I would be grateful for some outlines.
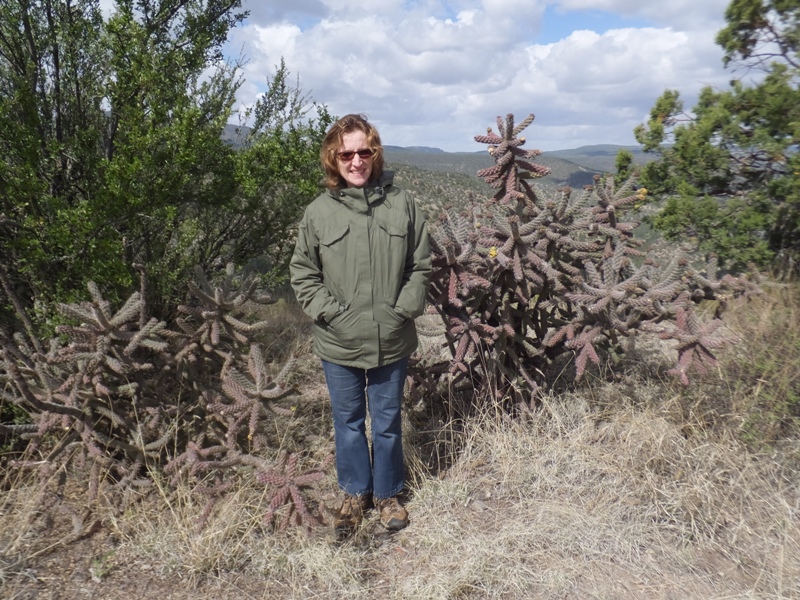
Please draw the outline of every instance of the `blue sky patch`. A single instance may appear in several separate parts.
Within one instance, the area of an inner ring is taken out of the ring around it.
[[[594,10],[590,11],[567,11],[549,5],[545,10],[539,34],[533,41],[538,44],[547,44],[557,42],[567,37],[576,30],[590,30],[602,34],[612,29],[633,27],[634,28],[651,27],[655,25],[652,21],[642,18],[626,17],[603,11]]]

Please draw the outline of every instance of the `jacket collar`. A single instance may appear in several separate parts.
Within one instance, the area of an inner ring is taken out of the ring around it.
[[[336,199],[344,204],[349,208],[357,212],[366,213],[368,205],[373,204],[385,198],[387,189],[393,184],[394,172],[385,170],[378,182],[372,182],[368,185],[361,188],[349,188],[329,190],[329,194]]]

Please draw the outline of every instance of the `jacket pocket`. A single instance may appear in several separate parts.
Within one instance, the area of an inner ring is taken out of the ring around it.
[[[408,233],[406,229],[385,221],[376,219],[378,226],[379,243],[380,251],[379,257],[381,265],[382,285],[385,291],[384,295],[389,301],[393,305],[397,298],[403,280],[408,250]]]
[[[374,307],[374,312],[375,320],[381,323],[395,327],[401,326],[408,320],[394,308],[394,301],[387,298],[382,302],[377,303]]]
[[[314,322],[315,332],[315,342],[318,348],[323,349],[327,360],[353,360],[353,356],[359,353],[363,344],[360,322],[360,317],[357,311],[346,308],[328,322]]]
[[[321,247],[333,249],[335,250],[338,244],[344,240],[348,233],[350,228],[349,222],[339,227],[327,231],[321,236],[320,241]]]
[[[405,248],[406,244],[407,230],[382,220],[376,219],[379,226],[387,236],[389,236],[390,241],[402,244]]]
[[[350,259],[348,238],[350,233],[349,223],[325,232],[320,238],[319,246],[320,260],[323,274],[324,284],[337,301],[344,306],[352,299],[346,294],[347,280],[347,266]]]

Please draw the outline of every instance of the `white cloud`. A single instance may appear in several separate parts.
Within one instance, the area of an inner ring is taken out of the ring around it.
[[[253,51],[266,56],[271,56],[292,55],[295,49],[295,43],[297,39],[302,33],[299,27],[290,23],[282,23],[278,25],[270,27],[253,26],[255,34],[251,40],[253,47]]]
[[[267,3],[274,7],[270,17],[261,7],[264,3],[246,0],[244,8],[254,9],[249,21],[233,31],[230,47],[242,47],[249,58],[240,100],[248,104],[283,57],[290,72],[300,77],[301,87],[335,114],[364,111],[379,127],[385,143],[399,145],[428,145],[450,150],[480,150],[471,138],[495,123],[495,115],[513,112],[520,119],[534,111],[538,120],[525,132],[533,148],[554,149],[593,143],[633,143],[632,129],[645,119],[656,98],[667,88],[680,90],[689,108],[702,85],[724,85],[729,76],[722,69],[721,50],[714,45],[714,35],[722,25],[726,0],[677,0],[671,4],[623,0],[559,0],[550,3],[566,10],[604,10],[628,17],[647,18],[654,26],[643,28],[622,27],[602,32],[580,29],[553,44],[535,44],[546,2],[527,0],[465,0],[446,2],[431,0],[383,0],[369,4],[347,0],[299,0],[294,3]]]
[[[536,105],[537,123],[545,126],[544,134],[550,148],[571,147],[585,143],[632,143],[632,129],[645,119],[656,98],[667,88],[681,90],[690,104],[702,85],[723,85],[727,79],[719,67],[721,53],[713,51],[713,42],[693,39],[685,33],[664,29],[614,29],[602,35],[588,31],[577,31],[557,44],[529,47],[529,65],[512,88],[522,88],[512,104],[521,108],[524,102],[530,100]],[[711,59],[708,64],[698,63],[697,56]]]

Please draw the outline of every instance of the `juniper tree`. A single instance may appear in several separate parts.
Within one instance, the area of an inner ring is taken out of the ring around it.
[[[239,0],[115,0],[104,14],[97,0],[8,0],[0,3],[0,240],[0,261],[6,269],[9,283],[24,305],[38,307],[32,316],[38,326],[50,316],[52,305],[80,300],[90,279],[103,284],[106,296],[115,302],[127,297],[136,283],[135,262],[145,266],[151,278],[150,310],[160,318],[171,318],[197,265],[212,275],[231,261],[241,266],[255,259],[278,270],[288,253],[285,241],[303,206],[317,193],[319,145],[330,120],[323,106],[319,108],[294,84],[283,61],[266,83],[266,92],[252,110],[252,127],[235,148],[222,138],[242,82],[239,59],[225,60],[221,51],[229,33],[245,16]],[[14,311],[0,303],[0,320],[10,319]]]
[[[728,89],[703,88],[694,109],[686,111],[677,91],[666,90],[651,109],[648,121],[634,131],[639,142],[659,158],[643,167],[642,183],[655,192],[654,198],[665,202],[651,223],[669,238],[690,241],[701,253],[718,255],[722,267],[742,271],[750,262],[762,267],[773,267],[778,275],[796,275],[800,266],[800,155],[797,151],[800,108],[800,4],[797,0],[732,0],[725,13],[726,25],[715,38],[724,51],[724,64],[732,70]]]

